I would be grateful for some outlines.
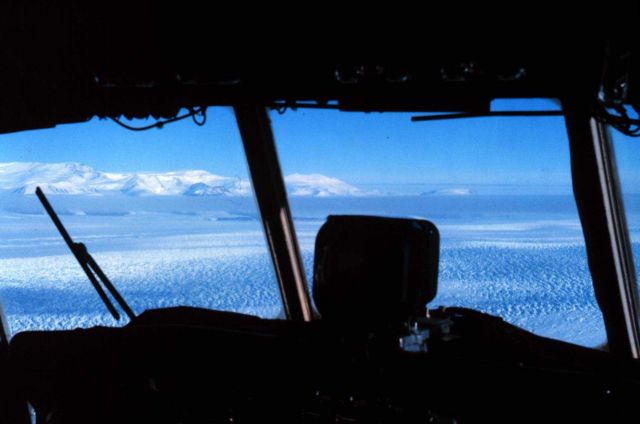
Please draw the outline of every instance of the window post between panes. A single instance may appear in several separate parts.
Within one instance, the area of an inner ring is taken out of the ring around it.
[[[564,99],[563,104],[570,147],[573,190],[583,230],[587,250],[588,262],[593,282],[596,298],[602,311],[608,339],[609,351],[635,359],[640,356],[640,337],[638,323],[638,296],[635,270],[632,258],[628,232],[612,145],[606,125],[591,115],[590,103],[584,99]]]
[[[254,102],[234,104],[234,110],[243,143],[251,178],[275,271],[279,284],[285,312],[289,319],[299,321],[312,321],[312,312],[304,270],[286,193],[286,189],[279,164],[269,117],[265,106]]]

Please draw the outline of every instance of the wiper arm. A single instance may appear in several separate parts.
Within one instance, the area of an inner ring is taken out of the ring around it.
[[[415,116],[411,117],[411,122],[432,121],[443,120],[475,118],[494,117],[536,117],[559,116],[563,116],[565,111],[553,110],[544,110],[542,111],[500,111],[478,112],[442,114],[438,114],[422,116]]]
[[[77,243],[73,241],[42,191],[38,186],[35,193],[78,262],[101,299],[115,320],[120,320],[120,315],[100,284],[98,278],[131,320],[135,319],[135,314],[107,277],[93,258],[89,253],[86,247],[83,243]]]

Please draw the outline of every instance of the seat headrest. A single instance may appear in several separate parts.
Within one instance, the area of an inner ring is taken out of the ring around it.
[[[315,248],[313,290],[315,304],[323,319],[350,325],[376,326],[400,325],[412,317],[424,315],[426,304],[436,296],[439,250],[439,234],[436,226],[427,220],[387,218],[368,216],[330,216],[317,235]]]

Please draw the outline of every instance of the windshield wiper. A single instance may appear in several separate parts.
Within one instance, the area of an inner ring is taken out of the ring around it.
[[[136,316],[124,299],[119,293],[101,269],[97,263],[89,253],[86,247],[83,243],[77,243],[73,241],[45,196],[40,187],[37,187],[35,193],[73,254],[90,281],[96,291],[111,314],[116,320],[120,320],[120,315],[100,284],[98,278],[130,319],[133,320]]]
[[[411,117],[411,122],[431,121],[457,119],[479,118],[492,117],[536,117],[559,116],[563,116],[565,111],[557,110],[544,110],[542,111],[500,111],[478,112],[442,114],[438,114],[422,116],[415,116]]]

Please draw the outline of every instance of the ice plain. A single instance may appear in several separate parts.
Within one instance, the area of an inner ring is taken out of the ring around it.
[[[441,254],[438,296],[431,305],[467,306],[491,313],[538,334],[589,346],[598,346],[606,341],[602,318],[593,295],[582,234],[571,195],[540,196],[484,195],[447,196],[436,193],[422,196],[334,197],[293,197],[291,202],[307,275],[311,276],[315,235],[328,214],[372,214],[421,217],[435,222],[441,232]],[[204,196],[200,197],[172,196],[134,197],[116,194],[107,196],[53,195],[49,198],[76,241],[84,242],[136,312],[174,305],[189,305],[275,317],[281,313],[279,294],[253,199],[246,197]],[[0,195],[0,296],[13,333],[26,330],[86,327],[94,325],[123,325],[112,320],[34,196],[6,192]],[[633,219],[629,221],[635,248],[639,233]]]

